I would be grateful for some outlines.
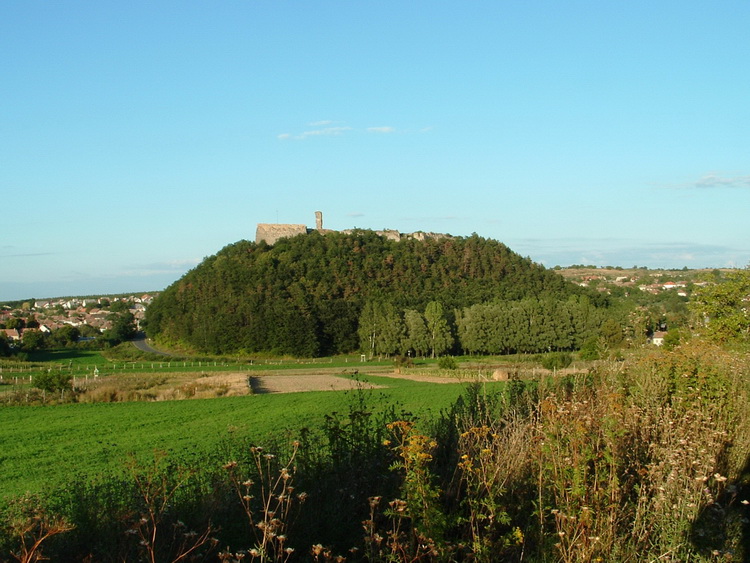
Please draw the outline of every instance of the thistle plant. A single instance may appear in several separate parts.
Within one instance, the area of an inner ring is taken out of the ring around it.
[[[295,468],[294,464],[300,443],[295,441],[290,455],[284,464],[280,464],[275,455],[265,452],[262,447],[254,447],[250,449],[252,466],[251,470],[252,476],[245,475],[238,462],[232,461],[224,465],[231,483],[246,516],[253,539],[253,547],[244,552],[232,553],[228,550],[220,555],[222,560],[231,562],[244,560],[248,555],[250,561],[282,563],[289,560],[295,549],[289,545],[287,536],[293,515],[293,509],[305,501],[308,496],[304,492],[296,493],[293,484]]]
[[[166,455],[162,452],[155,452],[153,463],[144,470],[133,457],[129,463],[129,467],[140,506],[138,512],[125,534],[138,539],[138,547],[143,559],[152,563],[159,561],[170,561],[174,563],[188,560],[206,548],[210,551],[219,541],[212,537],[214,530],[210,523],[199,533],[189,529],[184,522],[170,518],[169,510],[175,497],[196,472],[185,468],[173,468],[167,462]]]
[[[11,500],[3,512],[0,527],[5,528],[2,535],[7,535],[14,539],[16,545],[10,549],[10,556],[20,563],[30,563],[47,559],[42,552],[42,547],[51,537],[73,530],[73,525],[60,516],[49,514],[42,505],[41,500],[35,496],[27,495]]]

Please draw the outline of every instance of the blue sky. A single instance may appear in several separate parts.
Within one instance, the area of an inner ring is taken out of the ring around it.
[[[322,210],[327,228],[383,228],[482,236],[499,240],[517,252],[547,266],[583,264],[682,268],[747,266],[750,261],[750,1],[658,1],[328,1],[116,2],[6,0],[0,4],[0,185],[3,215],[0,243],[0,300],[160,290],[229,243],[254,238],[258,222],[314,223],[314,211]]]

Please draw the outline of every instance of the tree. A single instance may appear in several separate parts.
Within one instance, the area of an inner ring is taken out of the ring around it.
[[[4,333],[0,335],[0,357],[6,357],[10,355],[11,351],[10,344],[7,338]]]
[[[50,345],[54,347],[66,347],[76,343],[80,335],[80,332],[78,328],[70,325],[65,325],[53,331],[50,337]]]
[[[358,333],[360,337],[361,349],[371,358],[376,354],[390,355],[398,352],[403,340],[403,324],[394,306],[390,303],[376,302],[366,303],[360,316]]]
[[[377,336],[379,328],[377,305],[373,302],[367,302],[363,308],[359,318],[358,334],[360,338],[361,349],[370,359],[374,356]]]
[[[453,345],[453,341],[447,321],[444,317],[444,312],[442,304],[436,301],[431,301],[426,307],[424,315],[426,323],[432,359],[446,351]]]
[[[36,377],[33,382],[34,387],[47,392],[62,392],[72,389],[72,381],[73,375],[61,372],[54,372],[50,370],[37,376]]]
[[[113,322],[112,327],[104,333],[104,339],[109,341],[114,344],[122,342],[134,337],[136,332],[135,318],[131,312],[127,311],[122,313],[112,313],[107,318]]]
[[[10,317],[6,322],[6,329],[22,329],[26,326],[24,318],[14,317]]]
[[[113,313],[123,313],[129,311],[129,303],[124,300],[118,300],[111,303],[109,310]]]
[[[612,347],[617,347],[621,345],[623,341],[623,333],[621,325],[610,317],[603,322],[600,328],[600,333],[606,344]]]
[[[23,334],[22,343],[23,350],[32,351],[44,348],[46,343],[46,335],[40,331],[36,330],[25,330]]]
[[[429,335],[424,317],[417,310],[411,309],[407,309],[404,313],[405,334],[404,345],[405,350],[413,350],[415,355],[425,355],[429,348]]]
[[[729,273],[724,282],[705,286],[696,290],[690,303],[690,307],[699,324],[703,324],[706,332],[710,337],[723,341],[736,339],[747,340],[750,336],[750,269],[745,269],[740,271]]]
[[[402,344],[404,333],[404,327],[403,322],[399,314],[391,303],[385,303],[382,307],[382,311],[380,319],[380,326],[378,332],[378,337],[376,343],[376,349],[377,353],[389,356],[398,352]]]

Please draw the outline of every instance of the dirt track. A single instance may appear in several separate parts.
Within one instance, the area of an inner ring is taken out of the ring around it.
[[[312,391],[349,390],[360,387],[370,389],[382,387],[354,379],[350,377],[343,377],[327,374],[320,374],[316,375],[289,375],[253,376],[249,379],[254,394],[277,393],[286,393]]]

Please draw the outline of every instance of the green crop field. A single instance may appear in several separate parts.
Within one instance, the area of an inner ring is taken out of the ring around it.
[[[355,399],[355,391],[321,391],[299,393],[256,395],[195,400],[144,402],[76,404],[28,407],[10,406],[0,408],[0,495],[7,497],[30,491],[34,492],[75,480],[123,471],[129,455],[143,456],[159,449],[185,462],[201,457],[216,457],[217,463],[221,463],[221,447],[231,436],[249,439],[262,444],[279,437],[297,438],[302,427],[320,428],[326,414],[334,412],[345,414]],[[371,376],[361,379],[388,387],[371,391],[362,391],[374,409],[389,403],[421,417],[435,414],[452,403],[466,387],[460,383],[440,384]]]

